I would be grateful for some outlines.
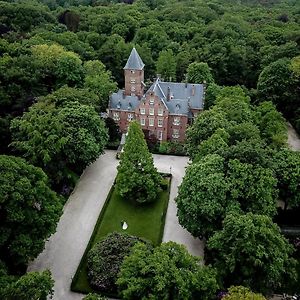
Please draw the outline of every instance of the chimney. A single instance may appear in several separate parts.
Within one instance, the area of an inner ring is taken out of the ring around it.
[[[170,87],[168,85],[167,92],[167,101],[170,101],[170,95],[171,97],[170,93],[171,95],[170,91]]]
[[[195,85],[193,84],[192,86],[191,95],[194,96],[195,94]]]
[[[185,74],[185,88],[187,88],[188,84],[188,76],[189,75]]]
[[[123,99],[125,99],[125,90],[123,90],[122,93]]]

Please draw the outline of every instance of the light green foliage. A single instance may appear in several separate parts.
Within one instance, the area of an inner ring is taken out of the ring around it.
[[[171,81],[175,79],[176,77],[176,61],[172,50],[168,49],[169,50],[164,50],[159,53],[159,56],[156,65],[157,74],[160,74],[163,80],[167,81]]]
[[[93,107],[79,104],[78,102],[68,103],[63,108],[55,108],[53,104],[48,105],[42,102],[36,104],[20,118],[16,119],[12,122],[13,141],[12,145],[17,149],[32,163],[43,168],[49,176],[53,184],[60,184],[64,180],[73,180],[69,177],[70,172],[74,172],[80,175],[84,168],[90,163],[97,159],[103,150],[108,138],[107,131],[103,122]]]
[[[133,199],[140,203],[154,201],[157,199],[161,177],[154,166],[152,156],[149,152],[141,127],[136,121],[130,123],[123,154],[121,153],[120,163],[118,167],[118,173],[116,181],[116,186],[120,194],[125,199]]]
[[[214,79],[210,68],[207,63],[201,62],[195,62],[193,63],[192,63],[188,66],[187,71],[188,82],[195,83],[206,83],[209,85],[214,83]]]
[[[280,200],[285,201],[285,208],[289,207],[291,208],[298,207],[300,204],[300,152],[294,152],[287,149],[283,149],[275,153],[272,161],[274,165],[275,175],[278,181],[279,196]]]
[[[66,50],[61,46],[57,44],[49,45],[44,44],[32,46],[32,52],[33,58],[36,62],[43,77],[46,84],[50,87],[53,85],[60,87],[66,84],[73,86],[82,84],[84,73],[82,62],[78,55],[72,52]]]
[[[182,184],[180,185],[178,195],[176,200],[178,211],[177,213],[180,224],[184,227],[196,237],[203,236],[208,236],[221,227],[221,223],[225,215],[225,210],[228,205],[227,196],[226,196],[229,190],[229,186],[225,178],[225,172],[224,159],[216,154],[212,154],[205,157],[197,163],[194,163],[187,168]]]
[[[106,71],[104,64],[99,61],[95,60],[96,61],[87,61],[84,65],[86,75],[85,78],[84,86],[93,92],[99,97],[100,101],[99,105],[101,111],[105,111],[108,105],[109,95],[117,89],[117,83],[112,80],[112,76],[110,71]]]
[[[257,215],[250,213],[244,215],[239,215],[229,214],[224,221],[222,230],[215,233],[208,241],[207,245],[213,257],[213,264],[217,269],[222,278],[229,284],[246,286],[252,289],[263,293],[267,293],[280,286],[282,282],[295,279],[295,260],[290,257],[293,252],[293,248],[282,235],[279,227],[272,222],[271,218],[263,215]]]
[[[261,294],[255,293],[253,292],[249,289],[245,287],[241,286],[233,286],[228,289],[228,294],[223,298],[221,299],[226,300],[266,300],[266,298]]]
[[[257,106],[255,110],[256,114],[255,121],[260,130],[261,136],[268,144],[276,148],[282,147],[282,146],[286,145],[287,139],[287,128],[285,120],[282,116],[276,109],[276,108],[272,102],[263,102],[258,106]]]
[[[37,272],[31,272],[26,274],[21,277],[15,282],[8,286],[3,296],[2,300],[13,300],[17,299],[28,300],[47,300],[47,296],[53,295],[54,280],[52,279],[50,271],[46,270],[41,273]]]
[[[11,156],[6,156],[2,155],[0,158],[0,200],[1,210],[0,229],[0,258],[14,265],[25,264],[32,259],[43,250],[45,241],[50,235],[55,232],[56,226],[62,211],[62,205],[60,200],[56,194],[49,188],[48,179],[44,172],[40,169],[28,164],[25,160]]]
[[[272,170],[255,165],[240,162],[239,160],[229,160],[228,168],[227,179],[230,186],[229,191],[230,195],[229,197],[235,201],[238,201],[242,210],[246,212],[250,212],[264,214],[272,217],[276,212],[276,208],[278,197],[278,192],[276,188],[277,181],[274,177]]]
[[[121,291],[123,299],[140,299],[144,300],[149,299],[172,299],[176,300],[201,299],[205,300],[212,299],[218,287],[215,271],[209,267],[201,265],[199,259],[189,254],[184,246],[171,242],[161,244],[161,245],[155,248],[149,249],[146,245],[139,243],[134,246],[130,255],[126,257],[120,271],[117,283]]]

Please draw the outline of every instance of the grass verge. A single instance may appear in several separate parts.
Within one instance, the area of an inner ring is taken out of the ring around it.
[[[75,292],[88,293],[93,291],[88,282],[87,273],[87,255],[89,250],[100,240],[104,238],[107,234],[115,231],[118,232],[124,232],[121,227],[121,222],[125,221],[128,225],[126,233],[140,237],[151,241],[155,246],[160,244],[162,240],[164,229],[166,213],[168,205],[171,181],[171,177],[169,179],[168,189],[160,192],[158,201],[153,203],[141,204],[124,200],[118,194],[116,190],[112,187],[108,195],[105,203],[101,211],[94,229],[81,261],[73,278],[71,286],[71,290]]]

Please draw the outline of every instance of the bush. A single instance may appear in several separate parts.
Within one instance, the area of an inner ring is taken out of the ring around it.
[[[138,242],[142,242],[143,240],[137,237],[119,233],[115,232],[110,234],[103,240],[99,242],[89,251],[88,256],[88,278],[91,285],[95,290],[108,293],[116,293],[117,289],[116,284],[117,277],[122,263],[125,256],[128,255],[133,245],[134,245]]]
[[[168,178],[163,178],[161,181],[160,185],[162,189],[163,190],[167,190],[168,188],[169,181]]]
[[[81,300],[107,300],[107,298],[97,294],[91,293],[90,293]]]
[[[187,155],[184,143],[174,142],[169,141],[165,141],[160,143],[158,151],[161,154],[166,154],[183,155]]]

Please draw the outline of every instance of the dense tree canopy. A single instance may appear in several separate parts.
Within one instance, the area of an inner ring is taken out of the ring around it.
[[[181,300],[196,299],[200,298],[205,300],[209,300],[215,295],[218,285],[215,272],[212,268],[201,265],[198,258],[189,254],[184,246],[171,242],[163,243],[159,246],[155,248],[148,248],[145,244],[139,243],[134,246],[130,255],[126,257],[120,271],[117,283],[121,291],[123,299],[172,299]]]
[[[132,199],[141,203],[155,201],[158,195],[161,178],[153,164],[153,159],[147,147],[143,132],[140,126],[136,121],[132,121],[130,124],[127,135],[123,153],[121,153],[120,163],[118,167],[118,174],[116,180],[116,186],[120,194],[125,199]]]
[[[56,226],[62,211],[61,199],[49,188],[48,178],[42,170],[29,164],[23,159],[10,156],[1,155],[0,158],[0,197],[1,201],[0,216],[0,247],[1,259],[7,262],[11,265],[25,264],[36,256],[44,247],[45,239],[55,232]]]
[[[260,292],[267,293],[278,287],[285,281],[295,279],[295,260],[289,257],[294,249],[282,235],[278,226],[274,224],[270,218],[266,216],[249,213],[244,215],[229,214],[224,221],[223,229],[215,233],[208,241],[208,248],[211,252],[213,265],[215,266],[226,284],[243,285]]]
[[[48,104],[44,102],[40,102],[31,107],[21,118],[15,119],[12,123],[13,141],[12,145],[16,149],[33,164],[41,167],[46,171],[55,187],[60,189],[63,180],[67,180],[72,186],[72,173],[80,175],[83,169],[89,164],[98,158],[102,152],[107,141],[107,132],[103,122],[93,107],[85,105],[81,105],[77,102],[69,103],[62,107],[56,108],[54,104]]]

